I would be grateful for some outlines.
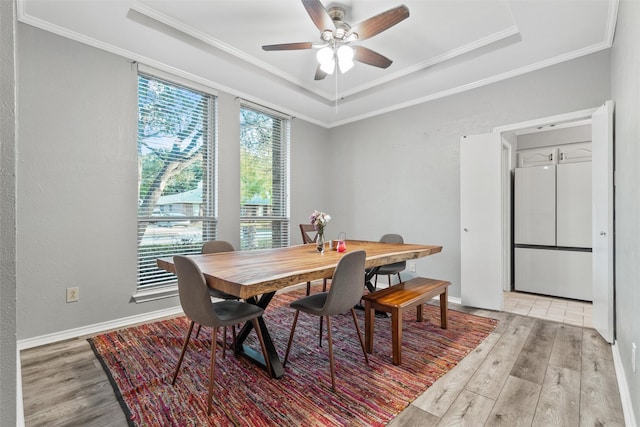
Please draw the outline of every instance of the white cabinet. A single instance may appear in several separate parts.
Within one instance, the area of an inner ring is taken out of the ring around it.
[[[585,142],[569,144],[562,145],[558,147],[558,163],[561,164],[565,163],[586,162],[590,162],[592,158],[592,154],[591,141]]]
[[[591,141],[582,142],[535,148],[523,149],[517,151],[517,167],[519,168],[568,163],[583,162],[590,162],[592,157]]]
[[[556,163],[557,155],[557,147],[539,147],[541,148],[526,149],[517,151],[517,164],[519,168],[528,167],[547,165],[552,165]]]

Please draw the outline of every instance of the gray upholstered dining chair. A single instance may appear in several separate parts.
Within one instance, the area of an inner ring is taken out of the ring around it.
[[[335,393],[335,372],[330,317],[335,315],[342,314],[350,310],[352,315],[358,337],[367,364],[368,358],[366,353],[362,336],[355,313],[354,307],[360,300],[362,296],[362,285],[364,281],[364,269],[366,252],[361,250],[348,253],[340,259],[335,269],[331,286],[328,292],[321,292],[293,301],[289,306],[296,310],[283,364],[286,365],[293,340],[299,313],[301,311],[315,316],[326,317],[332,389]]]
[[[231,252],[235,250],[232,244],[226,241],[219,240],[210,241],[204,242],[201,251],[202,254],[226,252]],[[224,292],[213,288],[207,288],[211,297],[224,300],[239,300],[239,297]],[[235,344],[236,332],[235,325],[232,325],[232,333],[233,341]],[[223,343],[227,343],[227,328],[225,326],[223,336]],[[201,326],[200,324],[196,333],[196,339],[199,335]],[[223,359],[225,356],[225,352],[226,346],[223,346]]]
[[[406,261],[399,262],[385,265],[379,267],[375,275],[374,288],[377,287],[377,283],[378,275],[387,275],[388,281],[389,286],[391,286],[391,275],[397,274],[399,283],[401,281],[400,272],[404,271],[406,267]],[[390,243],[404,243],[403,237],[398,234],[385,234],[380,238],[379,242]]]
[[[317,231],[313,224],[299,224],[303,242],[303,244],[308,244],[315,243],[317,239],[318,235]],[[310,295],[311,286],[311,282],[307,282],[306,295]],[[323,292],[326,291],[327,283],[326,277],[323,281]]]
[[[251,321],[257,334],[267,366],[267,373],[271,372],[270,360],[268,356],[258,320],[262,315],[264,310],[256,305],[234,300],[225,300],[213,303],[210,298],[207,284],[201,271],[197,264],[188,257],[176,255],[173,259],[178,279],[178,286],[180,303],[187,317],[191,320],[187,335],[184,341],[181,354],[171,384],[175,384],[189,341],[195,323],[206,326],[212,327],[211,351],[209,373],[209,379],[207,405],[208,414],[210,414],[213,391],[217,342],[219,328],[236,324],[242,322]]]

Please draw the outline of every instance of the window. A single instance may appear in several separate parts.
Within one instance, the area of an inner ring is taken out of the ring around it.
[[[241,250],[284,247],[289,245],[288,171],[289,123],[290,119],[243,102],[240,110],[241,214]]]
[[[138,263],[137,286],[139,291],[174,283],[175,276],[156,267],[156,258],[180,254],[199,253],[203,241],[214,239],[216,234],[215,199],[215,114],[216,98],[212,95],[143,74],[138,75]]]

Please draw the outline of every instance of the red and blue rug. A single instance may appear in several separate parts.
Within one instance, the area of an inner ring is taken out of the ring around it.
[[[218,354],[212,414],[208,417],[206,401],[211,334],[209,328],[204,328],[197,339],[192,339],[175,385],[170,384],[189,322],[185,316],[106,333],[88,340],[109,377],[131,426],[384,426],[436,381],[476,347],[498,325],[496,320],[448,310],[448,330],[439,328],[440,315],[438,306],[426,305],[424,312],[425,322],[415,323],[415,311],[410,309],[403,320],[402,366],[394,366],[391,361],[390,318],[376,318],[374,352],[366,365],[350,313],[332,318],[337,392],[331,392],[327,341],[318,347],[318,318],[301,313],[285,374],[281,379],[272,379],[261,369],[243,358],[235,359],[228,350],[225,360]],[[295,312],[287,306],[291,301],[302,296],[302,291],[276,295],[264,317],[282,360]],[[363,312],[357,312],[360,326],[364,331]]]

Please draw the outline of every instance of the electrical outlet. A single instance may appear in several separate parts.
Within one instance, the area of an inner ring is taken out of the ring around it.
[[[79,300],[79,288],[77,287],[66,288],[66,301],[67,303],[74,302],[78,302]]]
[[[415,262],[411,261],[409,262],[408,263],[408,267],[410,272],[416,272],[416,266]]]
[[[632,372],[636,373],[636,344],[634,343],[632,343]]]

